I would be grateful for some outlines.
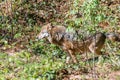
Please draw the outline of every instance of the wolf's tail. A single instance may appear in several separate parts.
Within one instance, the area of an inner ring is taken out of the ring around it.
[[[105,35],[107,36],[105,37],[112,41],[115,41],[120,42],[120,33],[116,33],[112,32],[110,33],[106,33]]]

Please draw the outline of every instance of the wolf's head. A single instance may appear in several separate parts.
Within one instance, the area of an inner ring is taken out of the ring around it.
[[[40,33],[37,35],[37,39],[41,39],[46,38],[50,36],[50,32],[51,30],[54,26],[51,25],[51,23],[48,23],[48,24],[42,27]]]
[[[43,39],[43,38],[47,39],[50,43],[57,43],[61,40],[62,40],[65,34],[66,30],[67,29],[63,26],[55,25],[57,26],[53,25],[51,25],[50,23],[42,27],[40,32],[37,36],[37,41],[39,39]]]

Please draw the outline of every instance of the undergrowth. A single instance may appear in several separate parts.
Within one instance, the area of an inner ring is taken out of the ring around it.
[[[70,30],[79,30],[83,31],[82,36],[90,35],[97,32],[102,32],[106,33],[111,32],[120,32],[119,18],[117,13],[120,11],[119,6],[118,6],[111,8],[111,4],[115,6],[112,1],[108,0],[73,0],[75,1],[68,0],[68,2],[63,0],[54,0],[46,1],[38,0],[38,2],[25,0],[26,1],[17,0],[13,0],[12,3],[13,3],[12,10],[12,16],[6,14],[1,11],[0,14],[0,80],[61,80],[69,77],[72,75],[79,75],[80,78],[84,80],[88,78],[92,80],[95,75],[97,80],[109,80],[109,74],[116,71],[120,71],[120,43],[108,41],[105,42],[105,47],[102,51],[106,54],[109,54],[109,56],[103,56],[95,57],[94,59],[93,54],[91,54],[87,53],[87,57],[86,59],[86,55],[77,55],[77,57],[79,61],[79,63],[75,64],[66,64],[65,62],[67,55],[67,53],[62,50],[62,49],[55,45],[51,44],[45,40],[37,41],[35,40],[36,36],[40,31],[42,25],[47,23],[50,22],[54,24],[57,24],[64,25]],[[119,75],[118,77],[116,76],[118,80],[119,80]],[[12,49],[13,53],[11,54]],[[6,9],[5,7],[2,9]],[[3,1],[2,0],[1,5]]]

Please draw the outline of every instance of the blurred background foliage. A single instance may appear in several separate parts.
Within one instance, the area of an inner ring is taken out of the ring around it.
[[[119,0],[112,0],[114,1],[108,0],[73,0],[75,1],[69,0],[26,0],[4,0],[6,1],[1,1],[0,6],[1,9],[0,14],[0,39],[4,39],[1,42],[1,46],[6,43],[11,44],[11,42],[16,42],[18,43],[23,40],[24,41],[26,42],[34,39],[35,35],[40,31],[40,27],[49,22],[56,24],[64,25],[67,27],[77,28],[82,30],[86,32],[98,30],[103,30],[103,28],[108,28],[105,30],[115,31],[115,30],[119,31],[120,23],[120,16],[119,12],[120,12]]]
[[[10,57],[6,54],[0,54],[1,55],[0,59],[4,61],[0,62],[1,67],[0,68],[5,70],[0,72],[0,78],[4,80],[5,79],[16,79],[20,76],[24,76],[19,79],[37,79],[37,78],[41,80],[55,80],[56,77],[55,74],[58,74],[60,79],[62,79],[65,72],[67,74],[66,70],[61,70],[61,68],[72,68],[70,67],[77,69],[79,65],[71,65],[67,66],[64,64],[66,55],[60,48],[54,45],[44,41],[36,42],[35,39],[37,34],[39,33],[42,26],[48,23],[52,23],[56,25],[62,25],[68,28],[78,30],[82,30],[83,34],[89,34],[97,32],[120,32],[120,1],[118,0],[3,0],[1,1],[0,2],[0,51],[4,53],[8,53],[9,55],[13,55],[16,53],[17,57],[11,56]],[[120,48],[119,44],[115,43],[112,44],[118,48],[112,48],[119,53]],[[115,69],[120,69],[119,64],[114,63],[115,64],[113,64]],[[118,57],[116,60],[112,59],[113,62],[118,61]],[[81,63],[79,63],[83,66],[85,66],[85,64]],[[111,49],[110,48],[107,50],[111,52]],[[11,76],[9,77],[8,73],[10,73]],[[3,64],[7,61],[5,65]],[[108,63],[112,63],[110,62],[108,61]],[[19,71],[20,73],[17,72]]]

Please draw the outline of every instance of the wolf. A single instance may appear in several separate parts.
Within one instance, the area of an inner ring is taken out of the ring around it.
[[[51,24],[52,23],[48,23],[48,24],[43,26],[41,29],[40,33],[37,36],[38,39],[42,39],[45,38],[52,44],[54,44],[61,47],[64,51],[68,53],[72,59],[73,63],[78,63],[78,61],[75,55],[77,53],[82,54],[86,52],[89,52],[94,53],[98,55],[101,55],[102,54],[101,49],[103,48],[105,41],[107,38],[111,40],[112,41],[116,41],[120,42],[120,34],[114,33],[107,33],[107,34],[100,32],[96,33],[93,35],[89,37],[88,37],[81,41],[75,40],[74,41],[74,36],[76,36],[76,34],[71,35],[70,33],[66,31],[66,27],[57,25],[56,26]]]

